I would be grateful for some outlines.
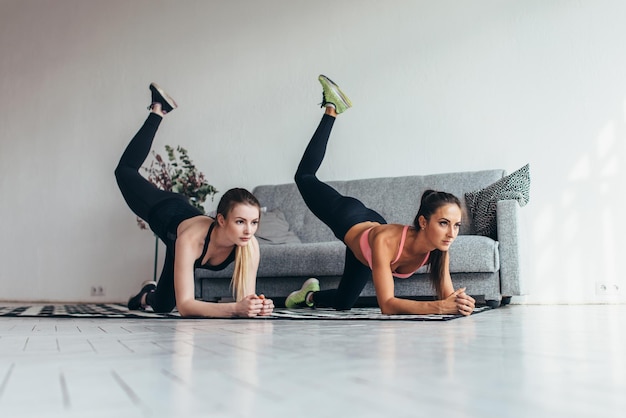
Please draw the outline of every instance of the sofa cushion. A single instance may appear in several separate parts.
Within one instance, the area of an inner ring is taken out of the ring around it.
[[[474,273],[495,272],[500,269],[499,250],[499,243],[489,237],[470,235],[457,236],[450,248],[450,269],[451,273]]]
[[[287,244],[280,246],[266,246],[261,249],[261,261],[259,267],[258,277],[270,276],[285,277],[300,277],[316,275],[321,276],[327,276],[340,275],[343,270],[345,255],[345,245],[336,239],[335,241],[317,243]]]
[[[260,245],[275,245],[291,243],[295,244],[301,242],[294,232],[290,230],[289,224],[285,218],[285,215],[278,209],[275,209],[267,211],[262,211],[260,223],[255,235],[258,240]]]
[[[497,235],[496,226],[496,210],[497,202],[501,200],[517,200],[522,207],[529,201],[530,180],[529,169],[529,163],[525,166],[482,189],[466,193],[465,196],[466,203],[472,214],[472,226],[476,234],[482,235],[496,239]]]
[[[266,245],[261,248],[261,258],[257,278],[270,277],[336,276],[342,273],[345,256],[345,245],[341,242],[336,240],[327,242],[274,245]],[[196,278],[228,278],[232,276],[235,263],[231,263],[226,269],[219,271],[214,271],[203,269],[195,269]]]

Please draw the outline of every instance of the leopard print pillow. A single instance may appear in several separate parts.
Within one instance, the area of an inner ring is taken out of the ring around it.
[[[528,164],[483,189],[471,192],[465,194],[466,203],[472,215],[472,226],[475,233],[495,239],[497,238],[496,221],[496,209],[497,201],[504,200],[517,200],[521,206],[525,206],[529,202],[530,186],[530,181],[529,164]]]

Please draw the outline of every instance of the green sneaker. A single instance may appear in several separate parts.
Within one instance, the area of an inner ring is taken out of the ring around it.
[[[335,111],[339,114],[342,113],[349,108],[353,106],[350,100],[340,89],[335,83],[324,75],[321,75],[317,78],[322,85],[323,89],[323,99],[321,104],[324,108],[327,104],[331,104],[335,107]]]
[[[313,307],[313,303],[306,303],[306,297],[309,292],[316,292],[320,290],[319,281],[314,278],[310,278],[304,282],[300,290],[295,291],[289,294],[285,301],[285,306],[290,309],[304,307]]]

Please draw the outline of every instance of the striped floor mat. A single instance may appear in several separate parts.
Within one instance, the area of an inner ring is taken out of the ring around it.
[[[123,304],[44,304],[22,305],[13,304],[4,306],[0,305],[0,317],[24,317],[87,318],[177,318],[182,319],[176,311],[166,314],[161,314],[148,311],[131,311]],[[276,309],[271,316],[254,318],[262,320],[277,319],[304,320],[393,320],[416,321],[445,321],[462,317],[461,315],[382,315],[379,308],[354,308],[349,311],[338,311],[331,309],[320,308],[316,309],[300,309],[296,310]],[[486,311],[490,308],[485,306],[476,308],[474,314]]]

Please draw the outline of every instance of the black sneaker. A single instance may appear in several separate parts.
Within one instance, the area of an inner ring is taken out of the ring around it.
[[[153,82],[149,87],[152,95],[152,99],[151,104],[147,109],[151,109],[154,103],[160,103],[162,109],[164,113],[168,113],[177,108],[177,104],[174,99],[170,96],[159,86]]]
[[[142,287],[139,293],[129,299],[128,304],[128,310],[145,310],[141,303],[141,301],[144,295],[150,292],[154,292],[156,289],[156,282],[152,281],[147,281],[142,283]]]

